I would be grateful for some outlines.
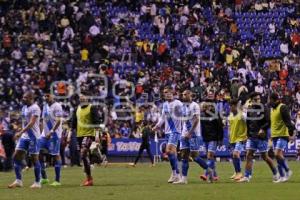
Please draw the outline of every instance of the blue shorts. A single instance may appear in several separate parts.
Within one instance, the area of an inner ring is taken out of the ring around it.
[[[233,152],[235,151],[236,152],[243,153],[241,152],[245,151],[245,146],[244,142],[235,142],[237,143],[232,143],[231,146],[231,148]]]
[[[181,136],[180,139],[180,147],[181,151],[183,149],[190,149],[190,151],[199,151],[200,147],[201,138],[200,136],[196,136],[189,139],[190,138],[186,138]]]
[[[272,138],[273,142],[273,148],[274,150],[278,149],[284,151],[286,148],[288,144],[288,140],[287,140],[283,138]]]
[[[267,152],[268,150],[268,141],[266,140],[262,140],[255,138],[251,138],[247,140],[246,145],[246,149],[248,150],[252,150],[256,151],[258,150],[260,152]]]
[[[217,141],[212,141],[208,142],[204,142],[206,150],[206,152],[210,152],[215,153],[217,149]]]
[[[179,139],[180,139],[181,134],[177,133],[169,133],[171,134],[166,134],[166,138],[168,142],[167,141],[167,145],[172,145],[176,147],[177,147]]]
[[[44,150],[51,155],[59,155],[60,153],[60,140],[59,138],[55,138],[51,137],[50,139],[44,138],[46,137],[41,137],[39,141],[40,149],[40,150]]]
[[[24,138],[20,138],[17,143],[16,148],[16,150],[28,151],[29,154],[39,154],[40,148],[39,150],[39,146],[38,139],[32,139]]]

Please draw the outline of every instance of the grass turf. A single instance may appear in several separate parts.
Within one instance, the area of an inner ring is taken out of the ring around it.
[[[4,200],[8,199],[15,200],[55,199],[60,200],[66,199],[75,200],[79,199],[92,200],[96,199],[107,200],[118,199],[122,200],[127,199],[133,200],[162,199],[186,200],[190,199],[213,200],[248,200],[258,199],[269,200],[300,199],[300,167],[300,163],[294,162],[289,162],[290,167],[294,173],[290,181],[286,183],[276,184],[272,183],[272,175],[267,165],[262,162],[256,162],[254,166],[254,176],[250,183],[238,184],[228,179],[233,173],[233,168],[231,164],[223,162],[216,164],[220,179],[217,183],[209,184],[199,180],[199,173],[203,171],[195,164],[191,163],[190,168],[188,185],[176,185],[166,184],[170,174],[169,164],[165,162],[159,164],[152,168],[147,164],[138,164],[135,168],[127,166],[127,164],[114,164],[106,168],[98,167],[93,170],[94,182],[95,186],[86,188],[79,186],[84,177],[82,169],[77,167],[62,169],[62,186],[55,188],[45,185],[42,189],[32,190],[29,187],[33,181],[33,169],[23,173],[24,181],[24,187],[15,189],[7,189],[7,185],[14,180],[14,173],[0,173],[0,199]],[[50,180],[54,178],[54,172],[53,168],[47,169]]]

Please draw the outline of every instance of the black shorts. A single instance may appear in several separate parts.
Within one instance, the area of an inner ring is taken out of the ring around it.
[[[93,142],[95,141],[95,137],[93,136],[87,136],[85,137],[77,137],[77,141],[78,149],[79,150],[83,148],[85,148],[89,149],[92,143]]]

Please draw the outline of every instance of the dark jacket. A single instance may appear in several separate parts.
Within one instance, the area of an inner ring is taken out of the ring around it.
[[[201,131],[203,139],[204,142],[217,141],[223,141],[223,124],[219,113],[217,117],[213,117],[210,115],[204,112],[202,113],[201,114]]]
[[[267,135],[268,134],[264,134],[263,138],[262,136],[258,136],[260,129],[262,129],[267,133],[267,131],[270,126],[270,110],[265,107],[262,107],[258,105],[250,105],[248,108],[247,115],[246,113],[247,119],[246,117],[247,131],[247,136],[250,138],[256,138],[264,140],[267,140]]]
[[[295,128],[295,126],[292,122],[289,109],[287,105],[283,104],[285,105],[281,106],[280,111],[280,113],[282,117],[282,119],[288,129],[290,137],[291,136],[292,136],[294,132]]]

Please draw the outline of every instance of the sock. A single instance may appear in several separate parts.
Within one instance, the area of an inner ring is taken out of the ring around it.
[[[41,175],[43,179],[47,179],[47,175],[45,169],[45,163],[42,161],[40,161],[41,169]]]
[[[177,158],[175,154],[170,154],[168,155],[171,167],[174,175],[175,175],[174,172],[177,174],[179,174],[179,172],[177,164]]]
[[[34,170],[35,178],[35,182],[39,183],[40,181],[41,169],[41,165],[39,161],[36,161],[34,164]]]
[[[245,172],[245,177],[250,178],[251,175],[252,177],[252,170],[250,170],[246,169]]]
[[[60,161],[56,161],[55,164],[54,169],[55,167],[55,181],[60,182],[60,178],[61,168],[61,161],[59,160]]]
[[[240,173],[241,171],[241,159],[239,158],[233,158],[233,163],[235,170],[236,173]]]
[[[217,174],[215,170],[215,160],[213,159],[208,159],[207,162],[208,167],[212,169],[213,171],[213,176],[217,176]],[[206,177],[208,174],[208,170],[206,170]]]
[[[195,162],[204,169],[207,169],[208,167],[207,163],[200,157],[200,155],[194,159]]]
[[[214,169],[213,172],[213,177],[218,177],[218,175],[216,169]]]
[[[285,171],[286,172],[290,171],[289,170],[289,168],[285,159],[277,159],[278,162],[282,167]]]
[[[189,167],[189,160],[185,159],[183,159],[182,162],[182,174],[183,176],[187,176]]]
[[[271,167],[271,170],[274,176],[275,175],[277,174],[277,170],[274,166],[274,168]]]
[[[82,158],[84,166],[84,170],[87,176],[90,177],[91,177],[91,174],[90,163],[87,157],[84,157]]]
[[[280,175],[280,177],[284,177],[285,175],[283,169],[283,167],[281,165],[279,160],[277,160],[278,165],[277,168],[278,166],[278,171]]]
[[[18,160],[14,160],[14,168],[16,177],[17,178],[15,179],[22,180],[22,173],[21,175],[22,168],[23,164],[22,166],[22,161]]]

